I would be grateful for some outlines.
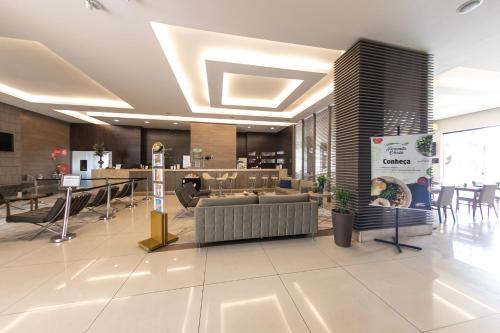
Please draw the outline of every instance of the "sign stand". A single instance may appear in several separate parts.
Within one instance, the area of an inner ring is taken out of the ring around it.
[[[151,252],[178,240],[178,236],[175,235],[168,232],[168,216],[164,211],[164,145],[160,142],[153,143],[152,152],[152,163],[153,205],[154,209],[151,212],[151,221],[150,230],[151,238],[143,240],[138,243],[140,247],[149,252]]]
[[[70,214],[72,193],[72,187],[78,187],[80,183],[81,176],[77,175],[64,175],[62,182],[62,187],[67,187],[66,194],[66,199],[64,212],[63,225],[61,235],[56,235],[50,238],[50,243],[61,243],[72,239],[76,237],[76,234],[68,232],[69,214]]]
[[[404,247],[413,249],[418,251],[422,250],[422,248],[417,246],[400,243],[399,242],[399,208],[394,208],[396,209],[395,226],[395,236],[392,237],[393,241],[391,241],[375,238],[374,241],[393,245],[395,246],[399,253],[403,253],[401,247]],[[401,135],[400,134],[400,126],[398,126],[397,129],[397,136]]]

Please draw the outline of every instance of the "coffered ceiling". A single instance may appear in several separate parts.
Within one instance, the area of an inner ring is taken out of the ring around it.
[[[239,126],[266,131],[275,131],[332,103],[333,60],[360,38],[367,38],[434,53],[437,78],[460,75],[459,81],[475,73],[459,69],[464,67],[474,71],[500,72],[500,27],[496,16],[500,9],[500,2],[488,0],[477,10],[467,15],[458,15],[455,11],[462,0],[400,0],[337,0],[333,1],[311,0],[240,1],[220,0],[205,1],[185,0],[101,0],[106,10],[87,11],[83,0],[53,0],[49,2],[36,0],[2,0],[0,4],[0,101],[73,122],[87,121],[70,115],[75,111],[105,122],[154,127],[176,128],[190,121],[203,121],[214,119],[219,122],[238,122]],[[484,90],[467,89],[468,107],[457,107],[464,96],[457,89],[437,84],[435,114],[437,118],[499,106],[500,102],[477,103],[484,95]],[[71,111],[62,114],[53,109]],[[135,115],[121,118],[120,114]]]

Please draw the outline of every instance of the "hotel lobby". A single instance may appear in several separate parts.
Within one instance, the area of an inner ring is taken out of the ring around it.
[[[0,332],[265,332],[344,333],[385,332],[500,333],[500,233],[497,229],[500,198],[500,26],[497,19],[500,3],[491,0],[399,1],[222,1],[59,0],[51,2],[6,0],[0,3],[0,266]]]

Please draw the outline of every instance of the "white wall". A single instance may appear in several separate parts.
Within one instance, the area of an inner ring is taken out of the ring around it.
[[[485,127],[496,126],[500,126],[500,108],[492,109],[444,119],[434,121],[435,127],[434,136],[434,140],[437,144],[437,155],[440,159],[440,164],[434,166],[435,181],[440,181],[442,173],[442,163],[443,158],[441,148],[442,137],[444,133]]]

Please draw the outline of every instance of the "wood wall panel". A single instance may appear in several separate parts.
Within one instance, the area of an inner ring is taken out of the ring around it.
[[[41,174],[45,178],[51,177],[58,163],[70,164],[69,156],[52,160],[51,155],[53,148],[58,147],[69,149],[69,124],[59,120],[3,103],[0,103],[0,131],[6,132],[14,134],[14,152],[0,152],[0,185],[12,184],[16,184],[26,179],[27,175],[37,176]]]
[[[427,53],[405,49],[362,39],[335,61],[335,108],[332,130],[335,134],[335,156],[333,168],[336,172],[336,187],[352,191],[351,209],[355,212],[354,228],[360,230],[393,227],[395,220],[395,210],[379,207],[367,206],[370,200],[371,166],[370,136],[396,135],[398,125],[401,129],[401,135],[432,132],[432,101],[433,57]],[[413,225],[431,222],[432,215],[426,211],[408,210],[401,210],[400,225]]]
[[[191,123],[191,149],[196,148],[201,148],[204,156],[210,155],[214,157],[212,160],[205,161],[204,166],[206,168],[236,168],[236,126],[232,125],[211,124],[197,123]]]
[[[90,151],[95,143],[101,142],[105,144],[106,150],[112,151],[113,164],[121,163],[124,168],[138,167],[141,162],[141,128],[132,126],[95,125],[91,124],[72,123],[70,131],[70,142],[71,150]]]
[[[45,177],[50,177],[55,170],[57,164],[61,163],[70,165],[70,154],[69,150],[70,134],[70,127],[68,123],[49,117],[28,111],[21,112],[22,151],[21,168],[22,175],[30,175],[37,176],[41,174]],[[52,161],[51,156],[52,150],[57,147],[68,149],[68,155],[65,157],[59,157]]]
[[[145,151],[146,159],[147,163],[151,163],[151,148],[153,143],[158,142],[162,142],[168,150],[165,162],[166,169],[172,165],[179,164],[182,166],[183,155],[190,155],[190,131],[184,130],[174,130],[152,129],[143,129],[145,133],[143,150]]]

